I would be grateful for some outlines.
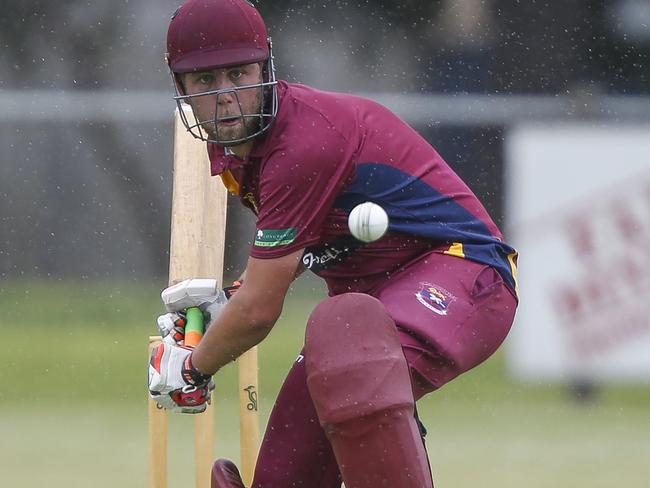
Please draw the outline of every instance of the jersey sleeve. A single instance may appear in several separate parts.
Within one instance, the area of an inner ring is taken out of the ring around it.
[[[260,205],[255,238],[250,255],[257,258],[271,258],[284,256],[320,241],[325,220],[331,210],[336,197],[341,193],[352,177],[353,169],[352,156],[353,150],[341,134],[330,126],[309,131],[301,141],[294,140],[294,144],[278,148],[264,161],[260,176]]]

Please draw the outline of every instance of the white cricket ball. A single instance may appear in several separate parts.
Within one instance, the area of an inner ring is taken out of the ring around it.
[[[349,229],[353,236],[359,240],[367,243],[375,241],[381,238],[387,232],[389,220],[386,211],[380,206],[372,202],[366,202],[356,206],[349,215],[348,220]]]

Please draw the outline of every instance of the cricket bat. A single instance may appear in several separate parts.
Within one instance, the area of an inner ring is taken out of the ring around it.
[[[175,115],[172,206],[169,275],[170,284],[189,278],[216,278],[221,284],[223,277],[227,197],[226,188],[219,179],[210,177],[210,166],[205,143],[194,138],[186,130],[177,111]],[[245,483],[250,486],[259,447],[258,376],[257,349],[253,348],[239,359],[240,395],[240,441],[242,472]],[[210,488],[210,473],[214,459],[213,450],[214,416],[213,410],[210,406],[204,413],[196,415],[195,434],[195,466],[196,488]],[[164,466],[164,475],[150,471],[151,487],[166,488],[167,448],[165,443],[161,443],[161,447],[150,452],[151,465]],[[186,330],[186,345],[197,345],[203,333],[202,314],[200,310],[189,309]],[[161,439],[167,432],[166,421],[157,420],[152,424],[150,416],[150,437]],[[154,411],[154,418],[159,418],[162,413]],[[186,107],[188,119],[192,117],[190,109]]]
[[[210,177],[210,165],[204,143],[193,138],[186,130],[177,111],[175,115],[173,164],[173,178],[169,272],[169,285],[190,278],[216,278],[221,284],[224,264],[227,194],[219,179]],[[211,467],[214,460],[213,449],[214,413],[211,406],[205,412],[196,416],[195,423],[195,472],[196,488],[209,488]]]

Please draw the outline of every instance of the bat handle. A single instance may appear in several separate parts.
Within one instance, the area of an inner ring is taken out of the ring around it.
[[[196,347],[203,336],[205,330],[203,314],[201,310],[197,307],[192,307],[186,310],[186,320],[184,344],[189,347]]]

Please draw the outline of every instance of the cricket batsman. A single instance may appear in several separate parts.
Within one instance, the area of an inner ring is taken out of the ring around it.
[[[368,99],[325,91],[276,79],[271,41],[259,12],[247,0],[188,0],[173,16],[168,29],[167,60],[179,104],[189,104],[193,115],[184,119],[188,131],[206,143],[212,171],[256,216],[256,233],[240,288],[226,301],[217,286],[205,286],[205,280],[187,280],[166,304],[169,313],[158,321],[167,339],[152,353],[149,389],[153,398],[170,411],[192,412],[204,411],[213,389],[212,375],[265,338],[280,316],[289,285],[307,268],[326,281],[330,296],[315,307],[306,325],[304,347],[287,376],[272,410],[256,466],[253,488],[339,488],[344,481],[346,488],[426,488],[434,486],[420,424],[417,418],[416,401],[486,360],[500,346],[511,328],[517,305],[516,251],[509,246],[479,200],[427,141],[388,109]],[[347,219],[353,209],[366,201],[380,206],[388,217],[388,230],[375,240],[361,241],[351,234]],[[209,318],[209,327],[196,349],[182,347],[182,310],[199,305]],[[212,470],[213,488],[244,487],[236,467],[231,461],[217,460]]]

